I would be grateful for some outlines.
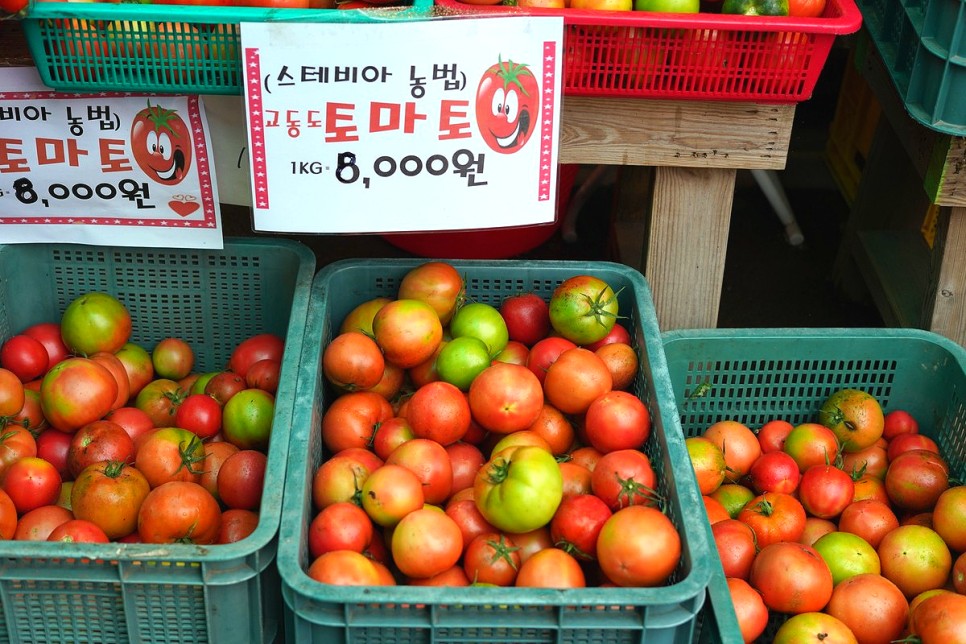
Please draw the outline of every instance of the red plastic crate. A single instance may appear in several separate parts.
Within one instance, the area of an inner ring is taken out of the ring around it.
[[[857,32],[863,20],[854,0],[828,0],[823,16],[816,18],[764,17],[714,14],[669,14],[648,12],[526,8],[498,5],[469,5],[456,0],[435,0],[438,12],[455,15],[506,15],[563,16],[564,24],[563,94],[573,96],[749,101],[768,103],[796,103],[810,98],[836,36]]]

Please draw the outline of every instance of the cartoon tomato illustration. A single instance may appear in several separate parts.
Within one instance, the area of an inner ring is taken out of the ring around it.
[[[516,64],[511,60],[504,63],[501,58],[498,63],[486,70],[482,76],[476,94],[476,120],[481,135],[488,146],[498,153],[511,154],[522,148],[530,138],[539,119],[540,92],[537,80],[527,64]]]
[[[176,185],[183,180],[192,163],[192,148],[189,128],[175,110],[163,108],[159,105],[151,106],[148,101],[148,107],[140,111],[134,118],[131,130],[131,145],[134,158],[138,166],[153,180],[164,185]]]

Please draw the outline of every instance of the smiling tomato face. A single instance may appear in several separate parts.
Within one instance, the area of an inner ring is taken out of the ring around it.
[[[484,140],[490,148],[497,152],[511,154],[521,149],[530,138],[539,121],[539,86],[536,78],[527,65],[509,61],[503,64],[502,60],[485,71],[478,86],[476,97],[476,113],[477,125]]]
[[[158,106],[149,105],[135,116],[131,131],[131,145],[134,158],[137,164],[152,180],[165,185],[176,185],[184,179],[192,161],[192,145],[189,131],[185,123],[175,111]]]

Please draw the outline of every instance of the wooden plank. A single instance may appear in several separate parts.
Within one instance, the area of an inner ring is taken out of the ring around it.
[[[561,126],[559,162],[564,163],[592,163],[684,167],[764,169],[783,169],[786,162],[795,109],[795,105],[765,105],[743,102],[722,102],[564,97]]]
[[[932,272],[936,275],[935,286],[928,291],[933,295],[931,313],[929,319],[929,329],[955,341],[961,345],[966,346],[966,207],[942,208],[933,259],[939,264]]]
[[[653,196],[650,233],[644,273],[652,290],[659,324],[662,330],[685,328],[716,328],[724,270],[736,174],[735,169],[703,169],[656,167],[654,173]]]
[[[921,319],[929,278],[929,264],[930,250],[922,237],[917,231],[901,230],[860,230],[853,250],[857,266],[862,272],[871,295],[887,326],[911,328],[926,328]]]

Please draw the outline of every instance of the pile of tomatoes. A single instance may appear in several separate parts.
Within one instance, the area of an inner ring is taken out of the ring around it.
[[[6,339],[0,348],[0,538],[75,542],[230,543],[244,538],[256,529],[284,341],[269,333],[249,337],[235,347],[224,370],[200,374],[194,370],[194,353],[187,341],[172,335],[147,348],[130,341],[133,322],[126,306],[109,293],[90,292],[69,303],[60,320],[37,323]]]
[[[651,418],[645,404],[631,391],[640,365],[628,331],[619,322],[618,297],[609,284],[594,275],[575,275],[561,282],[547,301],[533,292],[508,295],[497,306],[472,300],[456,267],[442,261],[430,261],[409,269],[395,295],[361,302],[342,320],[332,321],[337,331],[322,351],[322,372],[334,395],[324,412],[319,427],[326,455],[312,479],[313,512],[308,532],[309,576],[322,583],[352,585],[482,585],[572,588],[588,586],[660,586],[668,583],[681,558],[681,535],[661,509],[658,480],[643,447],[651,438]]]
[[[735,420],[721,420],[686,442],[745,641],[752,642],[769,632],[774,642],[825,641],[869,643],[903,641],[948,643],[961,641],[966,629],[966,486],[951,479],[949,464],[934,440],[919,432],[918,420],[901,408],[885,413],[874,396],[859,389],[844,388],[833,393],[822,405],[815,421],[794,425],[782,419],[771,420],[756,431]]]

